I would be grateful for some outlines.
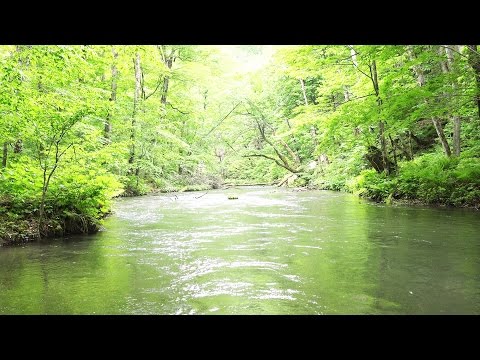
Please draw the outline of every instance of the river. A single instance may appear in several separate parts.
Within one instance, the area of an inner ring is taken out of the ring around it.
[[[103,230],[92,236],[75,236],[32,243],[25,246],[0,248],[0,314],[480,314],[480,213],[474,210],[382,205],[364,201],[351,194],[326,191],[297,191],[290,189],[263,187],[243,187],[204,192],[184,193],[119,199],[115,203],[113,215],[106,219]]]

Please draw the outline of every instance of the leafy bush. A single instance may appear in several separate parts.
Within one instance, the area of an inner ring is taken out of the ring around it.
[[[150,190],[149,186],[146,183],[144,179],[136,176],[125,176],[120,179],[125,189],[123,193],[124,196],[136,196],[143,195],[147,194]]]
[[[118,195],[122,192],[122,186],[113,175],[102,172],[98,173],[92,170],[82,173],[72,172],[70,167],[70,171],[61,173],[59,177],[53,183],[47,197],[47,204],[54,209],[63,209],[66,215],[70,215],[74,213],[83,215],[93,219],[98,219],[102,217],[110,211],[111,202],[111,198]]]
[[[390,196],[396,199],[416,199],[431,204],[442,204],[460,206],[464,205],[477,206],[480,202],[480,159],[463,156],[459,158],[448,158],[441,154],[426,154],[412,161],[400,163],[398,175],[389,177],[382,173],[378,173],[372,169],[362,171],[359,175],[348,182],[348,190],[365,197],[380,201],[385,200]]]

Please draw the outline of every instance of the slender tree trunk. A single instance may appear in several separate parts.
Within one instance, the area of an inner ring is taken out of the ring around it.
[[[281,153],[273,143],[266,137],[265,132],[265,126],[261,124],[259,120],[255,118],[255,121],[260,134],[262,138],[267,144],[271,146],[277,155],[280,160],[261,154],[255,154],[245,156],[248,157],[258,156],[270,159],[274,161],[280,166],[288,170],[293,173],[299,172],[298,171],[298,169],[294,169],[294,168],[290,166],[288,159],[283,155]]]
[[[116,60],[118,56],[118,51],[117,53],[113,45],[111,49],[113,57],[111,68],[111,95],[109,100],[111,103],[110,109],[107,115],[107,118],[105,124],[104,133],[104,137],[109,141],[111,134],[111,120],[112,116],[113,108],[115,104],[117,91],[117,83],[118,71],[116,65]]]
[[[30,46],[20,45],[16,45],[16,52],[17,52],[19,56],[18,63],[19,68],[23,70],[27,69],[29,65],[28,56],[22,56],[24,51],[29,49],[32,47]],[[15,141],[14,146],[14,153],[19,153],[22,151],[23,143],[21,138],[19,138]],[[25,79],[25,77],[22,73],[20,76],[20,80],[22,83]],[[4,146],[4,155],[7,150]],[[7,160],[5,155],[5,159],[4,158],[5,164]]]
[[[376,62],[377,61],[373,60],[371,66],[372,76],[372,80],[375,93],[377,97],[377,101],[378,105],[381,105],[382,102],[380,97],[379,92],[378,76],[376,66]]]
[[[454,129],[453,134],[453,151],[455,156],[460,156],[460,136],[461,126],[460,117],[455,115],[453,118]],[[444,45],[446,55],[447,59],[447,69],[449,70],[443,72],[449,72],[453,70],[454,55],[450,45]],[[445,150],[445,146],[442,139],[442,145],[447,156],[450,156],[449,153],[451,154],[451,149]],[[453,86],[456,90],[456,83],[452,83]],[[445,144],[448,146],[448,143]],[[442,69],[443,71],[443,66]],[[443,129],[442,132],[443,134]]]
[[[39,219],[38,228],[39,236],[43,236],[43,222],[45,218],[45,205],[46,195],[48,191],[50,182],[52,177],[56,170],[62,157],[65,153],[74,143],[69,144],[63,151],[60,151],[60,144],[65,134],[66,130],[65,130],[58,140],[49,146],[51,147],[53,145],[55,149],[55,156],[54,163],[51,169],[48,171],[48,154],[43,160],[43,165],[41,160],[40,164],[43,171],[43,178],[42,193],[41,200],[39,208]],[[51,153],[49,150],[47,154]]]
[[[449,71],[448,62],[445,60],[443,60],[444,51],[444,47],[442,46],[438,46],[438,53],[441,57],[440,62],[441,68],[443,73],[447,73]]]
[[[469,63],[472,68],[474,71],[476,83],[477,90],[477,94],[475,96],[475,100],[478,110],[478,114],[480,119],[480,55],[477,49],[477,45],[467,45],[469,51],[468,52],[469,56],[468,54]]]
[[[451,155],[451,151],[448,143],[444,133],[442,125],[438,119],[433,119],[432,117],[432,122],[435,128],[445,153],[449,158]]]
[[[452,69],[453,62],[454,58],[453,49],[452,51],[453,46],[451,45],[444,45],[445,51],[446,52],[447,60],[449,71],[453,70]]]
[[[386,143],[385,136],[385,124],[381,119],[379,122],[379,131],[381,147],[382,157],[383,166],[387,175],[391,174],[390,163],[388,156]],[[377,103],[379,107],[379,111],[382,104],[382,100],[379,92],[378,75],[376,66],[376,62],[377,61],[373,60],[370,67],[371,73],[371,78],[374,89],[377,99]]]
[[[355,50],[353,46],[351,44],[350,46],[350,51],[352,62],[356,68],[357,66],[358,68],[357,56],[355,55],[357,55]]]
[[[47,177],[47,165],[45,162],[45,166],[43,169],[43,181],[41,201],[39,208],[39,236],[43,235],[43,222],[45,218],[45,205],[46,195],[48,191],[50,182],[53,174],[58,166],[59,159],[58,155],[59,151],[58,143],[56,146],[56,154],[57,154],[54,165],[50,171]]]
[[[386,144],[384,127],[384,123],[383,121],[379,121],[379,129],[381,146],[382,158],[384,168],[387,175],[389,175],[391,171],[390,167],[390,163],[387,156],[387,151]]]
[[[439,120],[432,118],[432,122],[434,126],[443,148],[446,155],[449,157],[451,156],[451,151],[443,130],[443,128]],[[424,75],[422,69],[418,66],[414,66],[414,70],[417,77],[417,81],[419,84],[419,86],[423,86],[425,84],[425,80]],[[440,64],[443,72],[445,73],[449,71],[448,65],[447,60],[448,62],[448,56],[446,61],[440,60]],[[411,59],[413,60],[416,57],[413,51],[413,47],[409,46],[407,49]],[[438,53],[443,56],[443,47],[438,47]]]
[[[167,100],[167,96],[169,85],[169,76],[165,76],[164,79],[162,88],[161,103],[164,105],[166,105]],[[173,57],[173,53],[170,57],[165,60],[165,63],[169,70],[170,69],[172,68],[174,58]]]
[[[350,101],[350,94],[348,86],[343,86],[344,92],[344,101],[346,102]]]
[[[318,146],[317,131],[315,126],[312,126],[310,130],[310,132],[314,145],[315,150]]]
[[[208,89],[204,91],[203,94],[203,98],[204,102],[203,103],[203,108],[205,112],[207,109],[207,103]]]
[[[410,160],[413,160],[414,158],[413,146],[412,141],[412,135],[411,131],[408,131],[408,138],[409,146],[410,156]]]
[[[47,176],[47,170],[46,165],[45,163],[45,167],[43,170],[43,180],[42,193],[41,200],[39,208],[39,215],[38,232],[41,237],[43,234],[43,224],[45,216],[45,206],[46,194],[48,190],[50,178],[52,176]]]
[[[135,160],[135,151],[136,129],[136,116],[138,111],[141,94],[141,68],[140,57],[139,53],[136,53],[134,63],[135,81],[135,85],[134,100],[132,117],[131,126],[131,130],[130,139],[132,144],[129,161],[130,166],[129,173],[132,174],[133,172],[133,164]]]
[[[417,82],[419,85],[420,86],[424,86],[425,84],[425,78],[424,73],[422,69],[419,65],[415,65],[414,67],[413,65],[413,69],[417,78]],[[409,45],[411,46],[407,46],[407,51],[411,60],[413,60],[417,57],[416,56],[414,52],[413,46]]]
[[[395,168],[397,165],[397,160],[396,151],[396,147],[394,142],[392,138],[389,133],[389,137],[391,145],[393,152],[394,162]]]
[[[453,143],[454,155],[459,157],[461,152],[460,141],[461,123],[460,118],[459,116],[455,116],[453,117],[454,127]]]
[[[305,105],[308,105],[308,103],[305,87],[304,80],[302,79],[298,80],[300,81],[302,91],[304,99]]]
[[[301,161],[297,153],[294,152],[290,147],[283,139],[279,138],[279,141],[285,148],[296,164],[298,167],[301,163]]]
[[[5,168],[7,166],[8,150],[8,142],[4,142],[3,145],[3,153],[2,164],[2,168]]]
[[[291,129],[292,128],[288,118],[285,119],[289,129]]]

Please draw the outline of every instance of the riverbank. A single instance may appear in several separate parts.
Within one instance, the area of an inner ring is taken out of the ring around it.
[[[435,191],[434,187],[429,194],[434,194],[434,196],[425,197],[421,196],[417,197],[409,193],[404,193],[400,191],[402,183],[387,180],[380,185],[376,182],[364,183],[362,187],[358,187],[358,185],[350,186],[346,184],[339,188],[333,189],[328,186],[323,187],[319,186],[310,189],[337,191],[351,193],[365,199],[378,203],[383,203],[387,205],[425,206],[443,208],[467,208],[476,210],[480,210],[480,197],[460,187],[456,192],[452,192],[450,196],[444,196],[440,193]],[[455,197],[459,192],[462,192],[466,195]],[[441,192],[446,192],[443,187]]]
[[[30,216],[19,215],[10,213],[0,215],[0,246],[21,245],[30,242],[37,241],[41,238],[52,238],[76,234],[91,234],[97,232],[100,228],[100,221],[96,219],[83,215],[76,214],[62,215],[58,214],[54,217],[44,219],[41,227],[42,236],[40,236],[40,231],[39,218],[35,214]]]
[[[430,153],[418,157],[413,160],[399,162],[396,171],[388,175],[383,172],[378,172],[373,169],[358,169],[349,165],[338,162],[331,165],[323,171],[313,174],[311,183],[319,189],[346,191],[368,199],[389,204],[394,202],[412,205],[428,205],[480,209],[480,159],[470,154],[463,154],[459,157],[447,157],[437,153]]]
[[[347,192],[372,201],[389,205],[421,206],[480,209],[480,191],[473,191],[480,189],[469,182],[457,185],[455,189],[450,190],[450,196],[457,196],[462,193],[463,197],[456,197],[452,200],[446,201],[447,197],[438,196],[439,189],[441,190],[440,195],[448,190],[444,184],[436,187],[430,186],[428,194],[437,194],[428,198],[422,197],[416,197],[411,193],[400,191],[406,188],[406,184],[402,182],[400,177],[390,178],[384,175],[367,170],[360,175],[347,181],[343,185],[332,188],[328,182],[313,184],[309,184],[291,188],[298,191],[319,190],[329,190]],[[0,246],[19,245],[40,239],[38,219],[38,214],[34,211],[29,211],[27,207],[19,214],[8,208],[7,204],[3,203],[5,210],[0,215]],[[75,234],[91,234],[97,232],[100,228],[100,220],[110,213],[109,209],[98,218],[65,211],[58,211],[54,216],[44,220],[43,233],[42,238],[52,238]],[[214,184],[206,184],[150,189],[145,194],[171,193],[201,191],[208,191],[214,189],[253,185],[245,183],[234,184],[230,182],[222,185]],[[414,186],[410,184],[412,188],[424,189],[429,184],[419,183]],[[132,197],[127,193],[122,193],[121,197]],[[259,186],[268,184],[252,184]]]
[[[45,206],[52,211],[47,218],[44,218],[40,237],[40,232],[38,208],[38,204],[32,203],[26,204],[21,208],[14,202],[4,199],[0,202],[0,246],[21,245],[30,242],[37,241],[41,238],[54,238],[68,235],[85,234],[92,234],[97,232],[101,227],[101,220],[110,214],[110,207],[107,200],[102,203],[103,208],[97,208],[96,214],[87,214],[70,207],[63,208],[60,204],[50,203]],[[133,193],[126,191],[116,196],[127,197],[140,196],[149,194],[179,192],[206,191],[218,188],[218,184],[199,184],[201,185],[173,186],[165,188],[146,188],[144,192],[140,194]]]

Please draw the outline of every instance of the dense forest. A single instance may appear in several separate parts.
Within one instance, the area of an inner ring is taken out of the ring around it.
[[[95,232],[111,208],[112,198],[119,196],[135,196],[155,192],[206,190],[241,184],[266,184],[346,191],[389,204],[398,201],[451,206],[480,207],[480,54],[477,45],[414,45],[202,46],[198,45],[104,46],[0,45],[0,142],[3,148],[0,172],[0,237],[4,243],[22,242],[43,237]]]

